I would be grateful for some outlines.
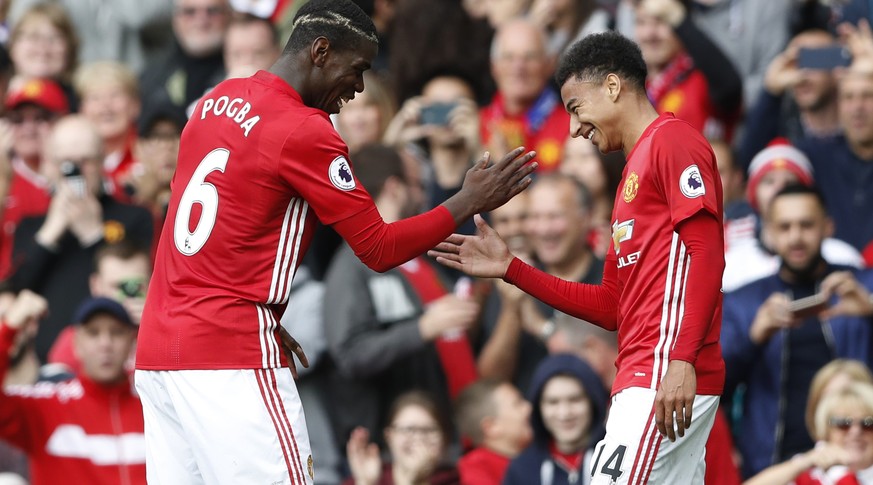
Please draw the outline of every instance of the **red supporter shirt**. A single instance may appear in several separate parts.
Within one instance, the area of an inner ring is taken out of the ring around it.
[[[581,317],[618,332],[617,374],[612,390],[613,394],[630,387],[657,389],[670,360],[684,360],[695,365],[698,395],[719,395],[723,389],[724,365],[719,344],[722,308],[721,293],[715,299],[715,309],[709,321],[685,317],[687,313],[696,315],[701,302],[685,298],[686,294],[701,289],[688,282],[690,257],[676,227],[702,210],[711,213],[718,221],[707,246],[723,258],[722,190],[713,153],[705,139],[690,125],[668,113],[660,116],[646,129],[629,155],[613,211],[613,242],[607,254],[602,288],[614,288],[617,296],[617,316],[614,302],[607,298],[583,301],[576,293],[587,293],[584,285],[563,285],[563,300],[567,305],[588,306],[593,310]],[[541,297],[537,289],[528,284],[534,275],[531,269],[515,259],[507,272],[506,279]],[[696,268],[709,268],[711,263],[723,268],[723,259],[718,262],[701,262]],[[700,278],[714,277],[720,282],[721,276],[705,273]]]
[[[57,383],[40,383],[30,386],[10,386],[0,396],[0,437],[28,454],[32,485],[79,484],[115,484],[146,485],[144,424],[141,402],[132,390],[132,382],[127,380],[111,386],[98,384],[82,376],[67,382]],[[5,377],[8,365],[8,357],[16,332],[0,323],[0,381]]]
[[[0,221],[2,225],[2,235],[0,235],[0,280],[13,273],[15,262],[11,262],[15,230],[22,219],[31,216],[41,216],[47,213],[51,199],[46,181],[20,158],[15,158],[12,162],[12,176],[9,189]]]
[[[279,317],[289,297],[292,278],[310,242],[317,219],[336,228],[366,264],[384,271],[426,250],[450,234],[456,224],[443,206],[417,217],[387,225],[381,220],[369,195],[352,175],[347,148],[332,126],[326,112],[305,106],[298,93],[282,79],[262,70],[250,78],[229,80],[220,84],[199,102],[182,134],[177,168],[172,184],[172,193],[139,332],[136,369],[159,370],[272,368],[286,365],[277,336]]]
[[[499,130],[509,147],[523,146],[528,150],[535,150],[537,154],[538,172],[546,172],[556,170],[562,159],[563,147],[569,135],[569,114],[564,110],[559,97],[550,91],[546,91],[527,112],[516,115],[511,115],[505,112],[503,99],[499,92],[491,103],[480,111],[481,135],[483,143],[487,146],[491,138],[493,130]]]
[[[507,457],[486,448],[480,447],[472,450],[460,458],[458,462],[458,471],[460,475],[460,481],[461,485],[498,485],[502,482],[507,469],[511,460]]]
[[[716,110],[711,101],[705,76],[696,69],[677,85],[668,91],[659,99],[655,101],[655,106],[658,113],[673,113],[676,117],[689,123],[700,132],[710,136],[723,138],[731,141],[733,133],[734,122],[724,119],[716,114]]]

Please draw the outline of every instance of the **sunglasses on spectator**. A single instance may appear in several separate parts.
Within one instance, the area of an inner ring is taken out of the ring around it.
[[[11,111],[7,113],[6,118],[10,124],[17,125],[24,124],[25,122],[44,123],[52,121],[55,116],[51,112],[40,110],[40,111],[26,115],[23,112]]]
[[[208,7],[180,7],[176,9],[176,13],[184,17],[193,17],[200,13],[205,13],[209,17],[216,17],[224,14],[227,12],[225,8],[221,6],[212,6]]]
[[[133,279],[124,280],[115,285],[119,292],[119,297],[124,298],[142,298],[146,296],[146,291],[145,280],[141,278],[135,278]]]
[[[842,431],[849,431],[856,422],[860,426],[861,430],[868,432],[873,431],[873,416],[868,416],[856,421],[855,419],[843,417],[832,417],[828,420],[831,427],[836,428]]]

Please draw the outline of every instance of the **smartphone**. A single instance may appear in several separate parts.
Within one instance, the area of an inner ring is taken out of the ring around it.
[[[71,188],[75,194],[81,197],[85,195],[86,189],[85,180],[77,163],[70,161],[63,161],[60,166],[60,170],[66,182]]]
[[[852,61],[851,56],[846,48],[841,45],[835,44],[827,47],[817,48],[801,48],[798,52],[797,67],[802,68],[816,70],[830,70],[839,67],[848,67]]]
[[[789,308],[792,313],[792,316],[796,319],[803,319],[815,316],[828,308],[829,304],[828,299],[821,293],[819,293],[808,297],[798,299],[789,303]]]
[[[455,103],[435,103],[424,107],[421,109],[420,122],[423,125],[432,125],[445,126],[449,124],[449,113],[458,105]]]

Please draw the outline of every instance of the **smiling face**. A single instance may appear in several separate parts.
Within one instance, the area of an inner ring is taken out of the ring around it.
[[[873,414],[860,400],[849,399],[847,402],[838,404],[831,412],[831,424],[827,433],[828,442],[842,447],[848,454],[848,466],[854,470],[859,470],[867,468],[873,465],[873,429],[864,427],[862,423],[870,421]]]
[[[582,385],[578,379],[564,375],[559,375],[552,378],[545,384],[540,399],[540,411],[544,426],[552,435],[560,449],[582,449],[585,443],[590,425],[592,412],[590,401]]]
[[[317,79],[313,80],[312,87],[307,105],[320,109],[330,114],[335,114],[339,112],[343,105],[364,90],[364,84],[363,73],[369,69],[372,61],[377,53],[377,44],[362,40],[354,49],[340,50],[334,49],[326,39],[322,37],[315,41],[316,58],[314,59],[315,65],[318,70]]]
[[[620,87],[620,82],[617,76],[610,73],[603,82],[587,81],[573,75],[561,86],[561,97],[565,107],[570,116],[570,136],[575,137],[583,137],[587,139],[603,153],[622,149],[622,140],[615,128],[617,115],[615,101],[616,97],[615,93],[610,94],[610,88],[614,91]]]
[[[29,16],[18,29],[10,50],[10,55],[18,75],[29,78],[50,78],[58,76],[67,68],[68,51],[70,47],[62,31],[52,24],[51,20],[37,16]]]
[[[810,273],[820,259],[822,241],[832,233],[831,223],[824,210],[814,196],[806,194],[780,195],[774,199],[769,207],[767,229],[772,241],[774,251],[781,257],[786,268],[798,274]]]
[[[425,408],[415,405],[410,405],[399,411],[385,433],[386,441],[395,465],[405,470],[415,470],[421,467],[420,462],[426,462],[424,468],[429,469],[435,468],[442,454],[445,443],[439,424],[435,418]]]

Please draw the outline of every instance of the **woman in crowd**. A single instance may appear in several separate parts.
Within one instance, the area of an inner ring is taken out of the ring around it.
[[[10,91],[32,79],[51,79],[59,82],[64,89],[69,101],[73,101],[73,94],[69,82],[77,63],[78,41],[73,24],[62,7],[53,3],[40,3],[26,11],[12,29],[8,46],[14,70],[14,76],[10,84]],[[71,111],[75,110],[75,103],[70,102]]]
[[[396,112],[396,108],[391,94],[383,80],[368,70],[363,74],[365,89],[345,105],[336,118],[337,129],[349,148],[350,153],[365,145],[379,142]]]
[[[873,485],[873,384],[866,382],[850,382],[844,387],[824,396],[814,411],[814,436],[817,442],[814,448],[782,463],[769,467],[743,484],[746,485]]]
[[[389,424],[384,431],[390,459],[387,463],[383,463],[376,443],[371,443],[366,429],[358,428],[353,431],[347,445],[347,456],[352,475],[343,485],[454,485],[460,482],[455,468],[441,465],[450,437],[450,430],[448,422],[431,397],[421,391],[412,391],[398,397],[389,412]]]

